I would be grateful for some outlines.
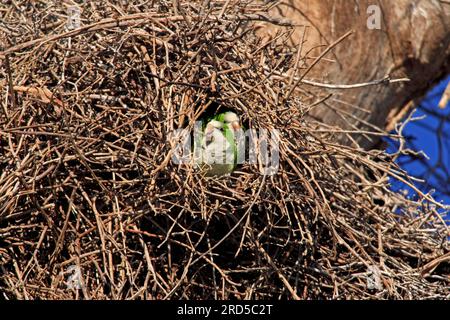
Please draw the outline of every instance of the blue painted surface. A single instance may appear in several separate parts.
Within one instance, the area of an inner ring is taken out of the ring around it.
[[[426,117],[423,119],[411,122],[407,124],[404,131],[404,135],[407,139],[407,144],[408,148],[417,151],[423,150],[429,159],[422,157],[418,157],[403,156],[398,159],[397,163],[412,176],[422,178],[424,182],[415,182],[415,184],[422,192],[428,192],[435,190],[433,194],[436,200],[441,201],[446,205],[450,205],[450,104],[444,109],[439,109],[438,104],[446,87],[450,81],[450,75],[429,91],[414,114],[414,117]],[[392,188],[396,190],[407,190],[410,197],[413,198],[417,196],[412,189],[400,182],[391,180]],[[388,143],[388,152],[395,152],[397,143],[390,141]]]

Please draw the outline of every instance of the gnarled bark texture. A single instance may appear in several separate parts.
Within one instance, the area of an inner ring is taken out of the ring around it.
[[[302,47],[302,52],[314,57],[351,29],[355,32],[339,44],[316,65],[306,78],[336,84],[347,84],[362,83],[384,78],[387,74],[394,78],[408,78],[412,80],[407,83],[384,84],[356,89],[333,91],[340,97],[333,101],[333,109],[323,104],[311,111],[311,115],[329,124],[337,125],[345,129],[367,129],[367,122],[383,129],[391,129],[415,98],[420,97],[432,83],[449,71],[450,43],[450,2],[446,0],[362,0],[358,1],[346,0],[288,0],[283,2],[272,11],[273,15],[289,19],[298,25],[292,36],[292,45],[298,46],[302,38],[306,39]],[[376,11],[372,11],[371,5],[376,5],[380,10],[380,29],[371,29],[367,26],[376,19]],[[368,149],[377,141],[360,138],[360,143]],[[270,26],[263,29],[264,34],[273,35],[277,27]]]

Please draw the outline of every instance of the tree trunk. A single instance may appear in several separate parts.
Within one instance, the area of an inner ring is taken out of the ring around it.
[[[339,90],[329,89],[334,94],[334,98],[312,110],[311,115],[328,124],[337,125],[344,129],[367,129],[371,124],[389,131],[393,126],[412,105],[411,101],[421,97],[430,85],[449,71],[450,43],[450,2],[446,0],[363,0],[359,1],[343,0],[287,0],[273,9],[272,14],[288,19],[298,25],[291,37],[292,45],[297,47],[303,37],[306,41],[301,47],[302,53],[309,56],[306,65],[310,63],[327,47],[349,31],[354,31],[351,35],[338,44],[307,74],[306,79],[335,84],[349,84],[364,83],[385,78],[408,78],[412,81],[371,86],[355,89]],[[370,140],[359,136],[358,141],[363,147],[370,148],[376,143],[375,139]],[[263,29],[264,33],[273,36],[277,28],[270,26]]]

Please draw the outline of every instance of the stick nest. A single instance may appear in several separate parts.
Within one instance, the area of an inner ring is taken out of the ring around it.
[[[420,193],[413,199],[389,190],[389,180],[396,179],[411,184],[410,178],[393,163],[402,150],[393,155],[334,143],[339,129],[320,126],[306,116],[309,110],[328,97],[322,89],[312,93],[297,80],[313,59],[284,43],[291,28],[271,41],[263,40],[256,31],[262,23],[285,23],[269,19],[262,5],[240,1],[166,1],[88,2],[80,5],[79,25],[68,23],[70,7],[59,1],[4,1],[0,8],[1,103],[0,124],[0,299],[296,299],[387,299],[450,298],[448,229],[442,215],[442,206],[429,195]],[[230,176],[205,178],[191,165],[172,162],[176,142],[172,133],[178,128],[191,128],[204,113],[224,108],[236,111],[250,129],[280,130],[280,167],[274,175],[261,174],[262,162],[241,164]]]

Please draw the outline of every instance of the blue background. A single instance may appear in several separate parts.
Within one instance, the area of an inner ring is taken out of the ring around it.
[[[404,156],[400,157],[397,161],[400,167],[408,172],[412,176],[423,179],[425,182],[415,182],[415,184],[422,192],[432,192],[435,199],[442,202],[447,205],[450,205],[450,104],[447,105],[445,109],[439,109],[438,104],[446,87],[450,81],[450,75],[429,91],[414,113],[414,117],[426,116],[424,119],[414,121],[407,124],[403,132],[406,139],[406,146],[410,149],[417,151],[423,150],[429,159],[424,157]],[[400,182],[391,179],[392,188],[395,190],[407,190],[409,197],[415,198],[416,194],[412,189]],[[398,147],[398,142],[392,140],[388,140],[388,152],[392,153],[396,151]]]

